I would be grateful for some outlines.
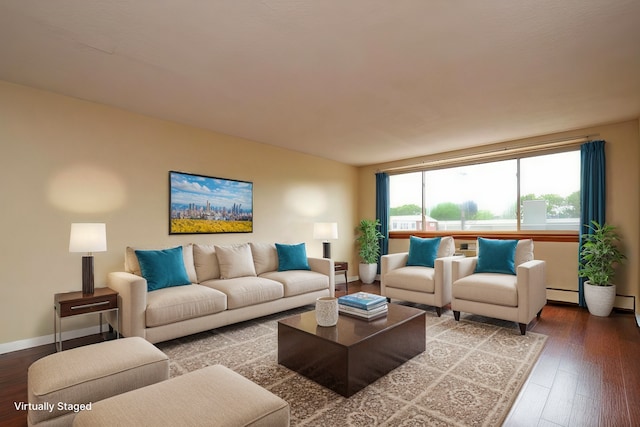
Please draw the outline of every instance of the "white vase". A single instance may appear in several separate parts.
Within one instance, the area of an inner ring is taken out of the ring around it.
[[[365,284],[370,284],[374,282],[377,271],[377,263],[370,264],[360,263],[359,266],[359,277],[361,282]]]
[[[609,316],[613,308],[616,294],[616,285],[606,286],[598,286],[592,285],[588,280],[584,284],[584,293],[585,299],[589,312],[593,315],[603,317]]]
[[[316,315],[316,319],[318,326],[327,327],[336,326],[338,319],[338,299],[335,297],[321,297],[316,300],[316,306],[315,311]]]

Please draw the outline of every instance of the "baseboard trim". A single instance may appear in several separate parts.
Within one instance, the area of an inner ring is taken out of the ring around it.
[[[0,344],[0,354],[2,354],[25,349],[54,343],[54,334],[38,337],[37,337]],[[62,333],[62,341],[97,334],[101,331],[99,326],[94,326],[92,327],[66,331]],[[106,322],[103,326],[103,331],[108,329],[108,325]]]

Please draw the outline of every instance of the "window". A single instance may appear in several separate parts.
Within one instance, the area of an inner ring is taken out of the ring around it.
[[[447,231],[457,230],[478,231],[559,230],[578,230],[580,213],[580,151],[567,152],[482,163],[394,175],[390,175],[390,230]]]

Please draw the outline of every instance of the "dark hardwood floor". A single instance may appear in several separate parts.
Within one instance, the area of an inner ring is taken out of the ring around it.
[[[587,310],[572,306],[548,304],[543,310],[541,318],[532,322],[527,329],[549,336],[544,350],[532,372],[519,394],[505,422],[504,426],[640,426],[640,329],[636,326],[634,314],[614,312],[610,317],[600,318],[590,315]],[[27,402],[27,369],[34,361],[55,351],[54,344],[33,348],[0,355],[0,426],[26,426],[26,412],[16,410],[14,402]],[[349,286],[349,293],[360,291],[380,293],[379,284],[364,285],[353,281]],[[101,336],[91,336],[65,342],[65,348],[82,345],[101,340]],[[344,284],[337,285],[336,296],[344,295]]]

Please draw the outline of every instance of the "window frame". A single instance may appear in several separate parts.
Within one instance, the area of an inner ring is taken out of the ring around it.
[[[517,160],[517,183],[516,208],[517,230],[493,231],[467,231],[457,230],[453,231],[399,230],[389,231],[389,239],[407,239],[411,236],[426,237],[439,237],[450,236],[458,240],[471,240],[483,237],[502,239],[522,239],[529,238],[535,241],[560,242],[579,242],[579,230],[521,230],[520,159],[581,150],[578,144],[568,144],[560,148],[556,147],[549,149],[539,149],[527,150],[515,155],[506,156],[502,153],[497,152],[495,156],[483,156],[482,160],[469,161],[461,160],[457,162],[455,158],[442,162],[437,162],[432,166],[424,166],[413,168],[408,168],[389,175],[399,175],[404,173],[419,172],[423,173],[422,178],[422,191],[421,195],[422,205],[422,226],[424,227],[426,216],[424,206],[425,197],[424,172],[432,170],[453,168],[466,165],[497,162],[504,160]]]

